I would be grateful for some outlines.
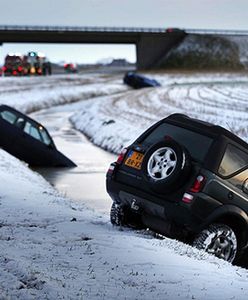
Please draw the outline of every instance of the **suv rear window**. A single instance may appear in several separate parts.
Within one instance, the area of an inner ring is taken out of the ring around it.
[[[219,171],[218,169],[219,174],[225,177],[231,176],[233,174],[244,168],[248,165],[248,154],[233,145],[229,144],[228,144],[224,155],[220,164]]]
[[[145,138],[142,142],[149,144],[153,144],[158,142],[162,140],[167,136],[172,138],[187,149],[194,160],[202,162],[204,159],[213,141],[213,139],[207,136],[198,133],[194,131],[170,124],[166,123],[162,123],[157,127],[147,136]]]

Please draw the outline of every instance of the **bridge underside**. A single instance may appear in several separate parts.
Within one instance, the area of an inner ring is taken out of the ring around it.
[[[151,69],[156,67],[169,51],[171,49],[183,40],[186,35],[184,31],[178,30],[171,32],[141,32],[105,31],[89,31],[57,30],[6,30],[0,29],[0,44],[5,43],[76,43],[85,44],[85,43],[96,44],[102,43],[109,44],[136,44],[137,64],[137,69]]]
[[[183,32],[177,32],[173,33],[170,33],[160,36],[149,35],[140,37],[139,41],[136,45],[137,55],[137,69],[152,69],[158,67],[160,63],[172,48],[178,45],[184,38],[186,34]]]

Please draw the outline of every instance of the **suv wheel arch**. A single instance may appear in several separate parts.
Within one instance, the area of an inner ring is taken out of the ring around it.
[[[215,210],[213,214],[210,215],[201,227],[199,231],[201,231],[205,228],[214,223],[221,223],[226,225],[232,228],[236,234],[239,241],[239,247],[242,248],[248,247],[248,217],[246,213],[241,209],[240,208],[233,205],[223,205]]]
[[[235,262],[239,256],[240,250],[238,246],[238,239],[236,234],[232,228],[225,224],[219,223],[215,223],[210,225],[198,234],[195,238],[192,245],[200,250],[203,250],[218,257],[227,261],[231,263]]]

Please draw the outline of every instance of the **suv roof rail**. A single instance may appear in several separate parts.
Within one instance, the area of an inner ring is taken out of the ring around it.
[[[185,119],[193,121],[206,126],[216,127],[217,128],[221,126],[215,125],[206,121],[201,120],[194,118],[190,117],[187,115],[179,113],[174,113],[176,114],[173,114],[167,117],[166,119],[171,119],[176,120]]]
[[[185,118],[190,118],[190,117],[184,114],[179,113],[175,113],[170,115],[166,118],[169,119]]]

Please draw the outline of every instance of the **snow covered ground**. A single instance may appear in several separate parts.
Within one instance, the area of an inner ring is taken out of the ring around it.
[[[160,240],[153,238],[151,234],[129,230],[118,230],[110,225],[108,216],[88,209],[83,205],[63,198],[39,175],[32,172],[23,164],[0,149],[0,180],[1,184],[0,201],[0,299],[126,299],[240,299],[247,299],[247,289],[248,271],[231,265],[183,244],[169,239]]]
[[[81,102],[77,113],[72,116],[71,120],[75,127],[85,133],[96,144],[113,152],[118,153],[124,145],[128,145],[145,129],[155,122],[173,113],[183,113],[195,118],[221,125],[247,141],[248,141],[248,120],[247,116],[248,106],[248,79],[246,74],[215,74],[211,73],[205,74],[186,74],[172,74],[160,75],[152,74],[162,85],[162,87],[137,90],[131,90],[116,95],[100,97],[85,102]]]
[[[171,239],[156,240],[151,233],[115,228],[110,225],[108,215],[88,208],[84,203],[74,202],[63,197],[48,184],[41,176],[34,173],[25,165],[0,149],[0,299],[148,299],[247,299],[247,289],[248,271],[237,267]],[[164,84],[161,88],[136,91],[129,90],[121,84],[121,78],[96,76],[66,76],[37,79],[2,78],[0,90],[1,102],[12,105],[24,111],[32,111],[41,108],[95,96],[95,98],[78,103],[77,112],[72,118],[73,122],[91,137],[94,142],[117,153],[122,145],[128,143],[153,122],[173,112],[187,112],[193,116],[215,121],[222,124],[228,121],[228,125],[245,138],[247,124],[246,111],[247,78],[242,75],[219,75],[216,80],[214,75],[160,75],[154,76]],[[197,84],[197,78],[202,82]]]

